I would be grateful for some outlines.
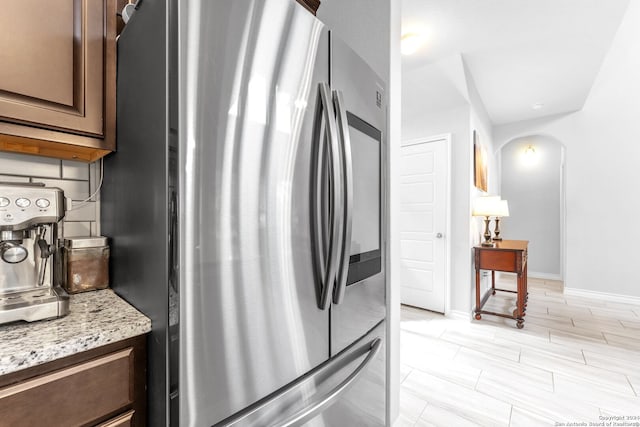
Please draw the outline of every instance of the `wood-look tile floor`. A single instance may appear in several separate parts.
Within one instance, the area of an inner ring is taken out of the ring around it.
[[[529,279],[529,297],[524,329],[517,329],[513,320],[486,315],[479,322],[454,319],[424,310],[403,306],[401,313],[401,371],[400,416],[394,426],[529,426],[587,425],[603,422],[640,423],[640,306],[564,295],[561,282]],[[487,309],[509,313],[515,306],[515,294],[497,292],[486,304]],[[515,289],[515,281],[511,276],[497,279],[497,288]]]

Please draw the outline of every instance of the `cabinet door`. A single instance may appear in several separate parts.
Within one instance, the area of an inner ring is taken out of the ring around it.
[[[0,105],[0,120],[94,136],[103,136],[103,92],[105,3],[99,0],[21,0],[6,3],[0,16]]]

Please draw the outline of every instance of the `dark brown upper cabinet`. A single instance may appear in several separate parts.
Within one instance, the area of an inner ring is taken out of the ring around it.
[[[298,2],[304,6],[312,13],[315,15],[320,5],[321,1],[319,0],[297,0]]]
[[[115,150],[115,103],[117,0],[20,0],[6,3],[0,16],[0,119],[0,150],[42,155],[67,159],[93,161]]]

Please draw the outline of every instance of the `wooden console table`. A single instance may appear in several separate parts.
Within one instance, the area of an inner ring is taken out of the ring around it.
[[[517,320],[517,328],[523,328],[528,295],[527,284],[527,257],[528,241],[522,240],[497,240],[494,247],[474,246],[475,257],[476,286],[476,298],[475,319],[480,320],[483,313]],[[491,295],[495,295],[496,291],[517,293],[516,308],[511,315],[483,310],[485,304]],[[516,291],[495,288],[495,271],[512,272],[517,274],[517,287]],[[491,288],[480,298],[480,270],[491,270],[492,281]]]

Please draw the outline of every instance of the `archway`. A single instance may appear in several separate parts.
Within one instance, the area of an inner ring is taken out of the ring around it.
[[[530,277],[555,280],[564,280],[566,255],[565,250],[566,221],[565,202],[565,170],[566,148],[558,139],[547,135],[531,135],[512,139],[500,147],[498,152],[500,175],[500,196],[509,202],[510,216],[502,220],[501,227],[505,238],[529,240],[528,268]]]

